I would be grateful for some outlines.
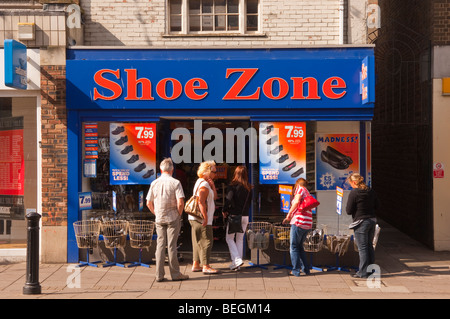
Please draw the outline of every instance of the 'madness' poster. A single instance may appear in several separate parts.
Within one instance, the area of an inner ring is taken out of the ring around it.
[[[156,123],[110,123],[110,185],[138,184],[149,184],[155,179],[156,173]]]
[[[337,186],[347,190],[350,186],[345,182],[350,173],[359,171],[359,134],[326,134],[316,133],[315,137],[316,157],[316,190],[331,190],[335,191]]]

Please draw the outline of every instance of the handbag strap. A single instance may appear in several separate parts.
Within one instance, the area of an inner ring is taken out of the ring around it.
[[[246,206],[247,201],[249,197],[250,191],[248,191],[248,192],[245,203],[244,202],[243,208],[241,214],[242,217],[244,210]]]
[[[201,182],[199,182],[199,185],[198,183],[196,191],[194,195],[195,196],[197,196],[198,191],[199,193],[200,186],[202,182],[206,182],[206,180],[202,178],[199,178],[197,182],[200,180],[204,180]]]

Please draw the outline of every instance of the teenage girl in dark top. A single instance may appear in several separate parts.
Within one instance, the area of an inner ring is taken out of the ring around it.
[[[230,269],[234,270],[238,270],[243,263],[242,257],[243,253],[243,240],[246,228],[247,228],[249,216],[249,209],[252,198],[251,186],[248,181],[248,176],[246,166],[238,166],[235,170],[233,178],[230,184],[227,188],[225,202],[223,210],[224,219],[229,215],[241,215],[243,233],[236,233],[228,234],[228,225],[226,232],[226,241],[228,245],[231,257]]]
[[[359,269],[353,277],[362,278],[366,278],[371,274],[367,272],[368,266],[375,263],[375,254],[373,246],[373,241],[376,223],[376,217],[375,213],[379,206],[379,202],[376,194],[374,190],[369,188],[364,182],[363,177],[357,173],[353,173],[348,177],[348,181],[352,188],[348,198],[346,210],[348,215],[352,215],[353,222],[349,227],[353,229],[355,238],[359,253]]]

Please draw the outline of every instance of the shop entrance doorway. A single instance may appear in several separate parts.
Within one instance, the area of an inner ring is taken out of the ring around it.
[[[251,145],[256,137],[251,135],[252,130],[250,120],[175,120],[171,120],[161,120],[164,126],[169,130],[170,134],[165,134],[167,141],[170,146],[169,154],[175,165],[174,177],[178,179],[182,184],[186,200],[192,196],[194,185],[198,178],[197,171],[201,161],[214,160],[217,164],[217,173],[215,181],[218,197],[215,202],[216,206],[213,223],[213,233],[214,239],[213,252],[224,253],[229,252],[225,239],[226,228],[222,214],[222,210],[225,200],[225,192],[232,179],[235,168],[240,165],[245,165],[249,172],[249,178],[251,182],[251,158],[257,150]],[[179,250],[180,254],[192,252],[191,230],[187,215],[183,213],[183,222],[179,242]]]

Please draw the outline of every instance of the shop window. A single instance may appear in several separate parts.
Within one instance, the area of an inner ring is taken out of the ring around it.
[[[259,0],[169,0],[168,10],[169,24],[169,33],[186,34],[199,34],[224,33],[238,33],[242,34],[258,32],[259,16]]]
[[[2,97],[0,101],[0,145],[3,145],[0,154],[0,248],[26,248],[26,227],[25,214],[27,209],[37,209],[37,194],[38,190],[37,181],[37,144],[36,99],[28,97]]]

